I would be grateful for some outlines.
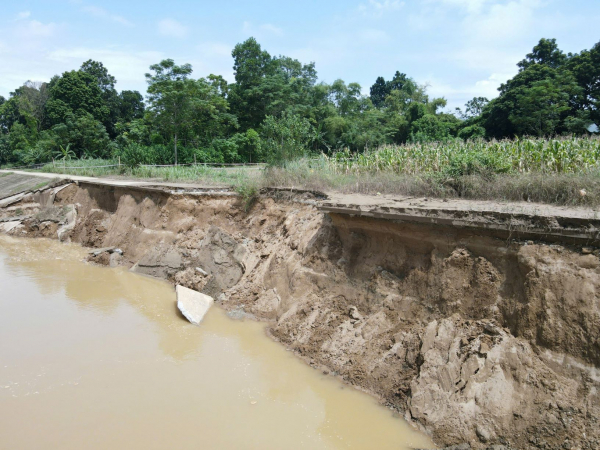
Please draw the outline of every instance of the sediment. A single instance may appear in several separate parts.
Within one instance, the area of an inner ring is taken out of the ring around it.
[[[592,217],[545,217],[523,214],[495,215],[484,211],[421,213],[418,207],[399,210],[348,206],[313,192],[265,191],[251,204],[225,190],[218,192],[136,188],[79,182],[26,194],[0,209],[0,230],[15,236],[58,238],[95,249],[87,259],[98,264],[127,266],[136,272],[159,277],[212,296],[223,308],[270,322],[269,333],[312,365],[374,395],[428,433],[439,446],[467,444],[472,448],[563,449],[600,449],[600,261],[597,248],[599,223]]]

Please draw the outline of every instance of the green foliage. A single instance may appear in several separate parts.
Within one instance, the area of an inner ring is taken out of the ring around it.
[[[66,72],[53,83],[50,88],[50,98],[46,105],[48,124],[53,125],[63,123],[71,116],[76,116],[88,113],[96,120],[103,122],[109,117],[110,111],[109,107],[105,103],[103,97],[103,93],[97,82],[96,78],[88,73],[79,71]]]
[[[63,147],[64,146],[60,145],[58,150],[55,154],[56,159],[59,159],[65,161],[73,159],[76,155],[75,154],[71,149],[71,145],[67,143],[67,145]]]
[[[272,116],[267,116],[261,129],[267,160],[273,164],[285,165],[288,161],[305,156],[309,147],[314,134],[312,126],[307,120],[287,112],[282,117],[278,119]]]
[[[77,158],[110,158],[119,156],[137,171],[144,164],[168,164],[266,162],[287,166],[295,159],[311,154],[325,153],[353,167],[355,159],[376,170],[421,171],[436,173],[500,173],[506,160],[514,171],[514,160],[505,155],[494,155],[485,149],[472,154],[464,151],[488,138],[490,149],[499,146],[510,152],[526,144],[505,145],[503,139],[528,136],[545,137],[586,134],[591,125],[600,123],[600,43],[577,54],[564,54],[553,39],[542,39],[518,65],[520,72],[500,87],[498,97],[491,101],[477,96],[452,115],[445,111],[446,99],[429,97],[426,87],[398,70],[390,81],[378,76],[367,97],[359,84],[338,79],[330,83],[319,83],[314,63],[305,64],[287,56],[272,56],[253,37],[233,48],[235,83],[228,83],[222,76],[213,74],[196,80],[189,64],[178,65],[170,58],[153,65],[146,77],[148,84],[147,106],[139,91],[116,91],[116,80],[99,61],[88,60],[78,69],[54,77],[48,82],[26,82],[12,93],[8,99],[0,98],[0,163],[23,164],[43,161],[68,144]],[[572,170],[571,150],[552,151],[528,150],[529,154],[543,153],[544,163],[539,170]],[[528,167],[536,166],[525,157],[518,161]],[[584,165],[590,165],[587,150],[583,154]],[[422,159],[409,157],[408,151],[422,155]]]
[[[347,151],[335,153],[328,161],[336,170],[357,173],[382,172],[390,172],[413,175],[418,174],[437,173],[451,176],[480,175],[490,175],[500,173],[581,173],[600,168],[600,138],[580,138],[573,137],[557,139],[524,139],[493,141],[478,140],[468,141],[455,140],[444,143],[439,142],[429,143],[410,144],[399,146],[386,146],[360,154],[352,154]]]
[[[127,167],[132,168],[138,167],[139,165],[146,164],[150,164],[154,163],[152,156],[153,156],[153,152],[146,147],[136,143],[131,143],[124,148],[119,152],[121,163]]]

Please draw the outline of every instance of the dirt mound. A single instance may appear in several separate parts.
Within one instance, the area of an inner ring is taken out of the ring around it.
[[[82,185],[63,189],[54,200],[60,205],[75,204],[78,219],[69,237],[90,247],[118,247],[124,251],[117,261],[148,274],[166,278],[215,297],[227,309],[271,321],[270,334],[317,367],[371,393],[432,434],[439,445],[470,444],[473,449],[501,445],[514,448],[600,448],[600,384],[600,262],[595,254],[555,245],[512,242],[467,229],[437,224],[416,224],[322,212],[311,204],[315,194],[305,194],[300,203],[279,193],[261,197],[247,214],[234,197],[198,196]],[[114,264],[106,251],[97,257],[101,263]],[[14,232],[37,235],[22,227]]]

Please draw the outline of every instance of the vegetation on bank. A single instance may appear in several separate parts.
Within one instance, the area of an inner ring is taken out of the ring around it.
[[[149,67],[147,97],[135,91],[116,91],[116,80],[100,62],[88,60],[78,69],[52,78],[49,82],[27,82],[5,99],[0,97],[0,165],[11,167],[40,163],[45,171],[97,176],[120,175],[167,180],[183,180],[234,186],[248,199],[262,186],[279,185],[369,193],[390,193],[425,196],[539,201],[560,204],[599,205],[599,139],[595,137],[600,118],[600,44],[576,54],[564,54],[553,39],[542,39],[518,65],[518,74],[499,87],[499,96],[491,101],[478,97],[468,102],[463,110],[447,111],[445,99],[429,97],[426,87],[398,70],[391,79],[377,78],[365,96],[360,85],[337,80],[330,84],[318,81],[315,63],[305,64],[286,56],[271,56],[253,37],[232,49],[235,82],[229,84],[222,76],[213,74],[194,79],[191,66],[167,59]],[[261,167],[210,167],[210,164],[258,163],[268,164]]]
[[[116,91],[116,80],[100,62],[88,60],[78,69],[58,75],[47,82],[27,82],[12,93],[8,99],[0,98],[0,165],[16,166],[70,159],[119,159],[132,169],[145,164],[266,162],[277,165],[313,154],[337,155],[348,152],[355,158],[371,155],[370,150],[441,141],[449,152],[468,140],[512,139],[525,136],[580,136],[597,129],[600,119],[600,44],[576,54],[564,54],[553,39],[542,39],[519,64],[519,73],[499,87],[499,96],[491,101],[477,97],[468,102],[463,110],[448,111],[445,98],[430,98],[425,86],[398,70],[390,80],[379,76],[364,96],[362,86],[339,79],[330,84],[319,81],[314,63],[307,64],[285,56],[272,56],[251,38],[232,49],[235,82],[229,83],[220,75],[211,74],[194,79],[192,66],[167,59],[153,65],[145,76],[148,83],[146,98],[136,91]]]
[[[49,172],[91,176],[121,176],[168,181],[185,181],[217,186],[232,186],[245,197],[251,198],[260,188],[282,186],[326,191],[333,190],[349,193],[392,194],[444,198],[527,201],[564,205],[600,206],[600,137],[566,137],[554,139],[523,139],[495,141],[477,140],[462,142],[408,144],[395,146],[385,146],[358,154],[342,151],[330,155],[316,154],[301,158],[293,158],[279,164],[225,168],[200,165],[160,167],[119,165],[119,160],[67,160],[48,164],[39,170]]]

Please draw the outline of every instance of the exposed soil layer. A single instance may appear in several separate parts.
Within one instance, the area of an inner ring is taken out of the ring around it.
[[[316,193],[304,192],[295,197],[272,191],[260,197],[248,213],[242,200],[230,195],[199,195],[84,184],[53,189],[51,205],[30,194],[0,211],[0,226],[11,235],[57,237],[97,249],[88,259],[103,265],[128,265],[135,271],[164,278],[211,295],[225,308],[271,322],[270,334],[313,365],[379,397],[386,404],[404,413],[407,419],[429,432],[440,446],[468,443],[473,449],[500,445],[517,449],[600,449],[600,261],[594,247],[573,247],[536,241],[513,241],[481,228],[457,227],[449,223],[418,223],[319,210]]]

